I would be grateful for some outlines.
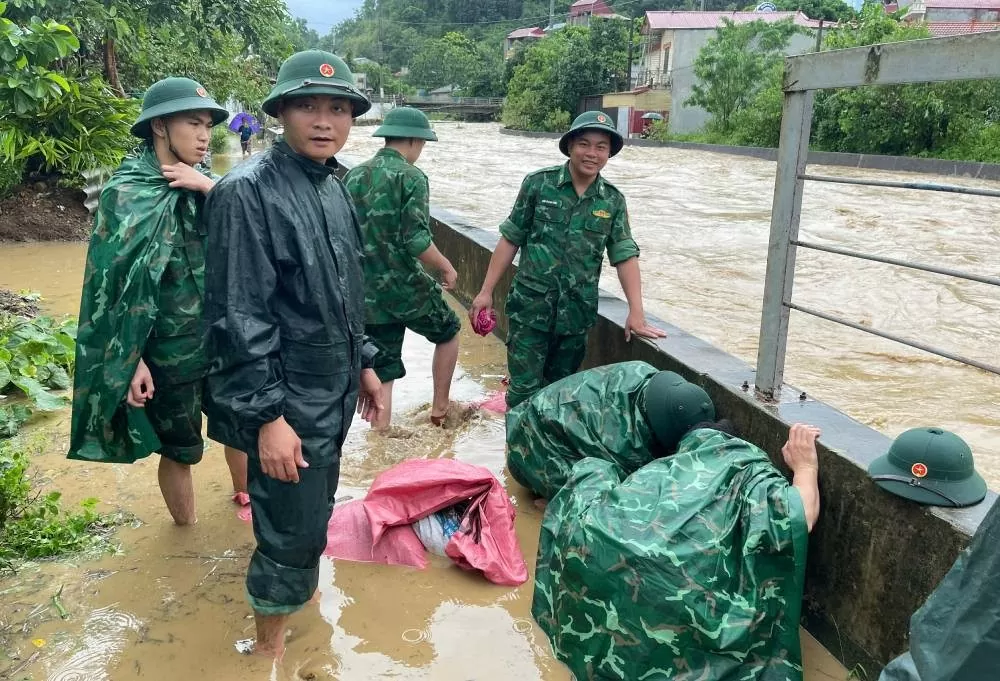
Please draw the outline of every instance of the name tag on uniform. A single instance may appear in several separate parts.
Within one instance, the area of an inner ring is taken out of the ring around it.
[[[593,211],[592,215],[599,218],[610,218],[611,214],[605,210],[602,209]]]
[[[561,205],[560,202],[548,199],[543,199],[539,202],[543,205],[558,207]]]

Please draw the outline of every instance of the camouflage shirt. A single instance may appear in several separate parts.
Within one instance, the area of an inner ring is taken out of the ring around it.
[[[507,311],[512,323],[562,335],[584,333],[595,323],[597,313],[599,280],[605,251],[613,266],[639,255],[639,250],[631,235],[624,196],[600,175],[580,198],[576,195],[568,164],[535,171],[525,178],[510,216],[500,227],[501,236],[521,249],[518,271],[507,301]]]
[[[364,260],[366,323],[377,324],[409,321],[430,313],[434,299],[443,295],[437,282],[424,271],[417,257],[431,245],[432,237],[429,225],[429,189],[426,174],[408,162],[397,150],[384,148],[370,160],[352,169],[345,177],[345,185],[352,197],[361,223],[364,245]]]

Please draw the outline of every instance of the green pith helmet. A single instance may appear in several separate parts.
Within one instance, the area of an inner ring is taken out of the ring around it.
[[[611,138],[610,157],[614,156],[624,147],[624,141],[621,135],[617,130],[611,117],[600,111],[589,111],[581,114],[575,119],[570,129],[560,138],[559,149],[564,155],[569,156],[569,144],[576,136],[590,130],[608,133]]]
[[[661,371],[653,376],[647,385],[645,393],[645,414],[657,440],[661,445],[669,449],[676,447],[682,437],[690,428],[698,423],[715,420],[715,409],[710,397],[701,387],[687,381],[678,374],[668,371]]]
[[[899,496],[924,504],[940,506],[963,507],[979,503],[986,496],[987,486],[983,478],[975,471],[972,453],[967,443],[954,433],[938,428],[915,428],[900,434],[893,442],[887,454],[873,461],[868,470],[870,477],[883,489]]]
[[[153,119],[187,111],[205,110],[211,114],[214,125],[225,121],[229,116],[229,112],[212,98],[201,84],[189,78],[171,77],[158,81],[148,88],[143,97],[141,114],[131,129],[133,135],[145,139],[151,135],[150,124]]]
[[[436,134],[431,128],[430,121],[422,111],[411,107],[399,107],[393,109],[386,114],[382,125],[373,133],[372,137],[397,138],[409,139],[409,138],[438,141]]]
[[[306,50],[292,55],[283,62],[277,75],[276,82],[268,96],[262,103],[263,111],[272,116],[277,116],[277,105],[280,100],[289,98],[316,95],[326,95],[345,98],[351,101],[353,117],[358,117],[371,109],[371,103],[363,93],[355,87],[353,74],[342,59],[329,52],[318,50]]]

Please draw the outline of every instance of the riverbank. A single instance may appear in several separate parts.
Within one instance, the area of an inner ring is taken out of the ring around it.
[[[889,171],[964,177],[989,180],[1000,180],[1000,164],[930,158],[817,151],[810,151],[807,159],[810,164]],[[631,138],[624,141],[627,146],[658,148],[673,148],[741,156],[771,161],[776,161],[778,150],[774,148],[737,146],[681,141],[665,141]],[[501,127],[501,134],[538,138],[557,139],[562,135],[555,133],[515,130]]]
[[[84,204],[85,196],[81,190],[61,187],[46,183],[34,183],[19,187],[10,195],[0,201],[0,242],[63,241],[77,241],[87,239],[90,233],[91,217]]]

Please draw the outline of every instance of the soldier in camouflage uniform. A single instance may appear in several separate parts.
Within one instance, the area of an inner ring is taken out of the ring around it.
[[[569,478],[574,465],[586,456],[612,461],[630,474],[655,459],[673,452],[681,436],[697,423],[714,421],[715,410],[711,399],[703,389],[672,372],[658,370],[645,362],[631,361],[584,370],[547,386],[509,412],[506,423],[508,470],[517,481],[544,499],[551,499]]]
[[[550,638],[555,654],[579,680],[715,681],[745,679],[757,681],[803,681],[799,626],[808,538],[819,512],[815,427],[797,424],[792,427],[782,456],[795,475],[791,486],[760,448],[712,428],[695,428],[681,439],[676,455],[652,461],[628,476],[616,462],[586,457],[572,468],[571,476],[548,505],[541,528],[532,607],[532,615]]]
[[[537,171],[525,177],[510,217],[499,227],[501,235],[482,286],[470,309],[470,318],[475,320],[481,309],[492,306],[493,289],[520,249],[524,249],[506,304],[508,320],[508,370],[511,378],[506,403],[512,408],[546,385],[576,372],[584,358],[589,328],[597,321],[598,284],[605,251],[615,267],[629,306],[624,336],[630,340],[632,332],[645,337],[664,337],[664,332],[647,324],[643,310],[637,246],[632,238],[624,196],[599,174],[609,159],[620,151],[624,143],[609,117],[600,112],[587,112],[578,117],[558,145],[563,154],[570,158],[566,164]]]
[[[385,411],[374,427],[381,430],[390,426],[392,383],[406,374],[400,353],[406,328],[416,332],[436,345],[433,361],[433,400],[430,418],[435,425],[442,425],[448,408],[450,387],[458,356],[459,319],[444,299],[441,286],[420,265],[438,273],[445,289],[452,289],[457,279],[457,272],[433,243],[430,229],[428,181],[426,175],[415,166],[426,142],[438,140],[426,116],[419,110],[401,106],[389,112],[373,136],[386,138],[385,147],[371,159],[346,173],[345,184],[353,199],[361,223],[365,255],[363,266],[365,278],[366,332],[379,350],[374,361],[374,368],[380,380]]]
[[[131,132],[144,140],[137,154],[126,159],[102,190],[87,258],[79,320],[70,449],[70,459],[123,463],[133,462],[155,451],[161,453],[158,476],[161,491],[175,523],[188,525],[196,521],[191,466],[201,460],[204,448],[201,430],[204,381],[208,367],[201,328],[206,232],[200,218],[204,197],[215,184],[215,178],[194,168],[205,156],[212,126],[227,119],[228,111],[216,103],[199,83],[186,78],[167,78],[152,85],[144,96],[142,111]],[[246,456],[236,449],[225,448],[237,496],[246,494]]]

